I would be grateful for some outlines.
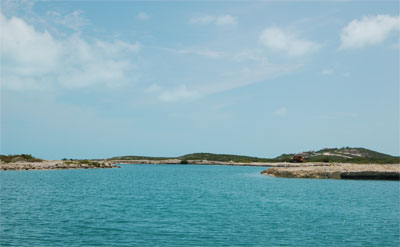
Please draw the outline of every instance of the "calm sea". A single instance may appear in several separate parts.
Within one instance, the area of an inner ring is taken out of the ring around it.
[[[178,165],[123,165],[121,169],[57,170],[43,171],[0,171],[0,246],[188,246],[400,246],[400,183],[395,181],[320,180],[316,179],[290,179],[267,177],[259,173],[265,168],[245,167]]]

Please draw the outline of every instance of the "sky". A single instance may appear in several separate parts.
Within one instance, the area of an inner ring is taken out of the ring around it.
[[[400,22],[398,1],[121,1],[48,1],[0,0],[1,81],[1,119],[0,154],[28,153],[44,159],[78,158],[103,158],[124,155],[140,155],[169,157],[198,152],[224,153],[262,157],[274,157],[284,153],[293,153],[330,147],[363,147],[393,155],[400,155],[399,90]]]

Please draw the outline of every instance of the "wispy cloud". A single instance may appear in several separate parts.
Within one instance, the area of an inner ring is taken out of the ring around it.
[[[163,50],[179,54],[183,54],[196,55],[211,58],[215,59],[224,57],[226,55],[222,52],[213,50],[210,50],[206,48],[189,48],[179,49],[167,48],[163,48]]]
[[[189,20],[189,23],[192,24],[210,24],[214,22],[216,18],[215,16],[202,16],[200,17],[194,17]]]
[[[268,62],[268,60],[262,49],[256,49],[252,48],[254,49],[245,49],[237,52],[232,55],[233,59],[238,62],[247,61],[251,61],[264,63]]]
[[[214,24],[217,26],[222,26],[220,27],[228,26],[236,25],[237,21],[236,17],[230,15],[226,15],[214,16],[206,15],[208,16],[194,17],[189,20],[190,25],[191,24],[203,25]]]
[[[347,72],[343,73],[343,76],[346,77],[350,77],[351,75],[351,73],[350,72]]]
[[[323,75],[327,75],[328,76],[333,75],[334,71],[332,68],[326,68],[322,70],[321,73]]]
[[[346,119],[353,119],[358,117],[360,116],[356,113],[352,112],[329,112],[331,113],[326,113],[322,115],[319,115],[317,118],[325,120],[329,120]]]
[[[237,23],[237,22],[236,18],[230,15],[224,15],[222,16],[218,16],[215,21],[216,25],[219,26],[224,26],[233,25]]]
[[[361,20],[355,19],[350,22],[347,26],[342,29],[340,33],[341,43],[339,49],[364,48],[363,47],[380,43],[384,41],[392,34],[400,31],[400,16],[382,15],[378,15],[374,16],[364,16]]]
[[[259,38],[260,41],[263,45],[272,50],[281,51],[285,52],[292,56],[300,56],[309,54],[318,50],[321,46],[320,44],[304,39],[299,38],[291,33],[283,30],[277,27],[267,27],[262,33]]]
[[[196,90],[190,89],[185,85],[183,84],[179,86],[172,88],[166,89],[156,84],[152,84],[148,89],[147,87],[147,92],[156,94],[159,100],[166,102],[175,102],[184,100],[188,100],[188,101],[196,99],[200,97],[200,93]]]
[[[64,15],[56,11],[48,11],[47,14],[52,20],[52,21],[56,23],[64,26],[75,31],[79,31],[81,28],[89,23],[87,19],[83,17],[83,11],[79,10],[76,10],[68,14]]]
[[[281,116],[286,116],[288,113],[288,109],[285,107],[281,107],[275,111],[275,115],[279,116],[283,117]]]
[[[3,12],[8,14],[11,15],[15,14],[17,12],[22,9],[23,11],[27,12],[31,12],[33,7],[38,0],[2,0],[1,3],[1,8]]]
[[[189,48],[182,48],[178,49],[174,48],[161,48],[162,50],[178,54],[187,55],[194,55],[201,56],[213,59],[224,59],[237,62],[238,63],[249,61],[263,63],[269,62],[263,49],[257,49],[253,48],[249,49],[245,49],[237,51],[228,52],[219,50],[213,50],[208,48],[198,47],[191,47]]]
[[[186,66],[196,68],[196,76],[192,77],[188,80],[185,78],[185,86],[177,87],[173,81],[164,81],[162,89],[159,85],[153,85],[144,91],[150,92],[157,96],[157,98],[167,102],[173,102],[172,98],[177,100],[186,100],[190,97],[184,97],[183,95],[191,95],[193,99],[199,99],[206,96],[226,91],[256,83],[265,82],[266,80],[294,72],[304,65],[298,62],[290,62],[281,64],[273,63],[266,58],[265,49],[260,49],[252,48],[235,51],[220,51],[197,47],[193,48],[175,49],[171,48],[159,48],[161,51],[170,52],[180,55],[201,56],[210,59],[206,67],[203,61],[195,57],[184,59],[185,63],[182,69],[185,71]],[[173,80],[182,80],[179,77]]]
[[[143,12],[141,12],[137,14],[136,18],[141,21],[145,21],[149,19],[150,17],[147,13]]]
[[[264,82],[269,79],[291,73],[299,69],[299,64],[287,65],[272,64],[266,60],[251,60],[249,65],[247,60],[236,61],[233,56],[227,56],[220,60],[214,61],[215,66],[207,66],[197,72],[207,76],[197,76],[191,77],[186,83],[178,84],[171,82],[171,78],[166,78],[162,85],[154,83],[147,87],[144,91],[161,101],[166,102],[190,101],[200,99],[210,95],[227,91],[237,88],[244,87],[251,84]],[[183,80],[178,77],[174,80]]]
[[[145,90],[148,92],[149,93],[155,93],[160,92],[162,88],[158,85],[154,83],[155,84],[153,84]]]

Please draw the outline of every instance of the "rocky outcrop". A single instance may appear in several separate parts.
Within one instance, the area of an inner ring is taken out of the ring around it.
[[[325,178],[342,179],[370,179],[393,180],[400,180],[400,164],[382,164],[377,165],[371,164],[342,164],[338,163],[336,164],[331,164],[322,166],[318,165],[294,167],[275,167],[264,170],[261,174],[269,175],[278,177],[295,178],[320,178],[327,179]]]
[[[3,163],[0,163],[0,170],[39,170],[62,169],[84,169],[105,168],[116,168],[119,167],[109,162],[103,161],[88,162],[76,161],[61,161],[56,160],[52,161],[32,162]]]

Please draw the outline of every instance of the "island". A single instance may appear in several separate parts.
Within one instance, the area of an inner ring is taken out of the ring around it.
[[[36,158],[29,154],[15,155],[0,155],[0,170],[33,170],[56,169],[83,169],[106,168],[117,168],[119,164],[166,165],[213,165],[269,167],[260,174],[277,177],[296,178],[322,178],[345,179],[373,179],[400,180],[400,157],[385,154],[363,148],[356,148],[344,147],[342,148],[327,148],[316,151],[308,151],[300,153],[283,154],[274,158],[265,158],[227,154],[199,153],[195,153],[174,157],[126,156],[118,156],[109,158],[97,159],[69,159],[65,158],[61,160],[45,160]]]
[[[321,178],[344,179],[372,179],[395,180],[400,180],[400,158],[363,148],[356,148],[344,147],[342,148],[327,148],[316,151],[311,151],[295,154],[282,155],[281,158],[287,158],[292,157],[290,161],[295,162],[301,165],[295,166],[285,166],[275,167],[262,171],[261,174],[278,177],[293,178]]]
[[[278,177],[293,178],[316,178],[329,179],[327,178],[336,179],[367,179],[390,180],[400,180],[400,164],[363,164],[341,163],[306,163],[301,166],[273,167],[262,171],[261,174]]]
[[[27,154],[23,154],[19,155],[0,155],[0,170],[43,170],[66,169],[84,169],[107,168],[117,168],[120,167],[108,161],[102,160],[65,160],[45,160],[36,158],[31,155]]]

